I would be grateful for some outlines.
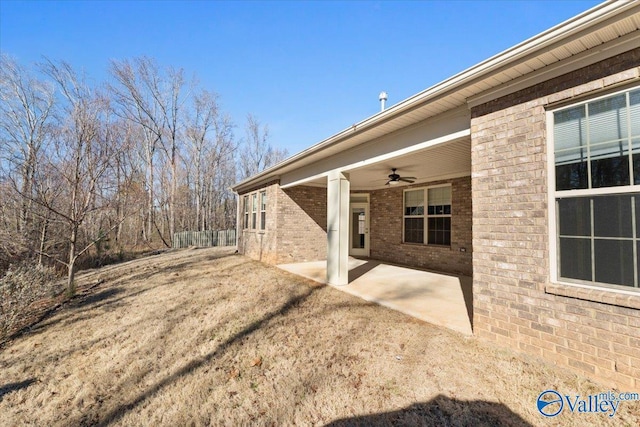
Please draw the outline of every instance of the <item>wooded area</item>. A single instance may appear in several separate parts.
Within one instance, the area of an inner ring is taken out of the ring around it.
[[[271,146],[267,126],[249,114],[241,132],[231,117],[222,110],[218,94],[186,78],[184,69],[159,66],[155,60],[145,57],[110,62],[108,82],[96,83],[65,62],[48,60],[28,68],[7,55],[2,55],[0,66],[0,278],[10,265],[24,261],[41,266],[62,266],[68,275],[68,292],[73,293],[74,274],[79,263],[95,265],[109,257],[117,257],[129,251],[171,246],[172,234],[186,230],[198,231],[235,228],[236,204],[230,185],[283,159],[288,152]]]

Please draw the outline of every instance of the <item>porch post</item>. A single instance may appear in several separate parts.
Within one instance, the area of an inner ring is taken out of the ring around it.
[[[350,183],[348,174],[343,173],[336,171],[331,171],[328,176],[327,201],[327,231],[328,241],[327,264],[327,282],[334,285],[344,285],[348,284],[348,262],[349,240],[349,213],[350,191]]]

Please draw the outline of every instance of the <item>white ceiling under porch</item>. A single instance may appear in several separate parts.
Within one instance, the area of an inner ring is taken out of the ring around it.
[[[387,188],[388,175],[392,173],[392,168],[397,168],[396,173],[403,177],[416,177],[414,185],[463,176],[469,176],[471,172],[471,141],[469,136],[421,150],[388,158],[359,167],[342,170],[349,175],[351,190],[369,190]],[[327,176],[320,176],[299,184],[304,185],[323,187],[327,187]],[[399,183],[398,187],[408,185],[407,183]]]

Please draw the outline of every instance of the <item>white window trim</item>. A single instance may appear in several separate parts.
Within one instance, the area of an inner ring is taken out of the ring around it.
[[[630,86],[618,91],[608,93],[557,108],[547,109],[546,114],[547,158],[548,221],[549,233],[548,243],[550,282],[571,287],[629,295],[639,296],[640,287],[635,287],[595,282],[585,282],[559,277],[559,265],[558,248],[559,244],[558,223],[556,204],[556,199],[564,194],[573,197],[581,197],[611,194],[620,194],[640,192],[640,185],[635,185],[589,189],[569,190],[556,191],[554,121],[554,113],[581,105],[594,102],[599,100],[635,90],[640,88],[640,86]]]
[[[250,215],[249,204],[250,196],[249,194],[245,194],[244,196],[243,194],[243,229],[246,230],[250,229]]]
[[[433,217],[446,217],[453,218],[453,200],[452,201],[451,214],[443,215],[428,215],[428,190],[438,188],[449,187],[451,190],[451,197],[453,199],[452,184],[450,183],[403,189],[402,204],[402,244],[415,245],[419,245],[435,247],[450,248],[451,246],[451,240],[449,245],[431,244],[428,243],[428,218]],[[421,189],[424,193],[423,202],[424,204],[423,215],[413,215],[407,216],[405,213],[405,193],[409,191],[416,191]],[[423,218],[424,222],[423,227],[423,243],[405,242],[405,218]]]
[[[267,209],[266,204],[264,211],[262,208],[262,195],[267,196],[267,189],[263,189],[244,194],[243,196],[244,210],[243,214],[246,221],[246,228],[243,222],[243,230],[257,232],[266,232],[266,218],[265,220],[264,228],[262,228],[262,213],[264,212],[266,217]],[[253,215],[256,214],[255,227],[253,223]],[[254,196],[256,201],[255,207],[256,209],[254,212]]]
[[[251,206],[250,210],[251,214],[251,220],[250,229],[254,231],[258,229],[258,194],[259,193],[255,192],[251,194]]]
[[[262,232],[266,231],[266,215],[267,209],[266,204],[264,200],[267,196],[267,191],[265,189],[258,192],[259,196],[259,205],[258,210],[259,216],[258,221],[258,225],[257,229]],[[262,216],[263,212],[265,216],[265,220],[263,224]]]

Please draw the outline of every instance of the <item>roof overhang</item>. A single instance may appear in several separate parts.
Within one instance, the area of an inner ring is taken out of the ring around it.
[[[640,46],[640,3],[635,1],[607,1],[435,85],[374,115],[367,118],[260,173],[238,183],[232,187],[233,191],[240,193],[278,179],[284,175],[383,136],[463,106],[470,107],[481,104],[535,84],[592,64]]]

